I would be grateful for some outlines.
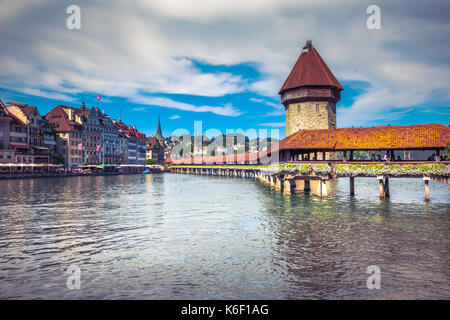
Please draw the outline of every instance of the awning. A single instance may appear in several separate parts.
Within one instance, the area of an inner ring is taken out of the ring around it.
[[[30,146],[20,145],[11,144],[12,147],[17,148],[29,149],[31,148]]]

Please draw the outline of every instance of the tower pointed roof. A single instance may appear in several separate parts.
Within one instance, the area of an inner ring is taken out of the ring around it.
[[[163,135],[162,137],[161,127],[160,120],[160,116],[158,116],[158,126],[156,134],[156,138],[159,140],[164,140]]]
[[[311,40],[308,40],[305,45],[297,61],[279,92],[279,94],[286,90],[292,89],[305,86],[327,86],[334,87],[340,90],[344,89],[330,70],[313,45]]]

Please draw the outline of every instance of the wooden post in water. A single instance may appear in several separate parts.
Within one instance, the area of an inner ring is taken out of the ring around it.
[[[423,177],[424,182],[425,186],[425,200],[428,201],[429,201],[429,182],[430,178],[428,177]]]
[[[350,196],[354,196],[355,192],[354,191],[354,177],[350,177]]]
[[[380,199],[384,199],[384,191],[383,176],[378,176],[377,178],[379,181],[379,193]]]
[[[385,198],[389,198],[390,197],[389,186],[389,178],[385,178],[384,187],[384,192]]]

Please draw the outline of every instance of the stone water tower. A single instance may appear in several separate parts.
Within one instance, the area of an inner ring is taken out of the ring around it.
[[[328,67],[317,51],[309,39],[304,47],[297,61],[285,82],[279,92],[281,96],[281,103],[285,106],[286,128],[286,137],[302,129],[332,129],[336,128],[336,104],[340,99],[340,92],[343,88]]]

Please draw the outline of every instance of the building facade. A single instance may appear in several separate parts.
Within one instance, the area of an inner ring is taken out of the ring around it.
[[[53,127],[56,133],[56,152],[64,158],[64,163],[70,165],[83,165],[83,155],[82,146],[83,134],[82,125],[76,121],[78,115],[74,112],[66,112],[68,107],[59,105],[50,111],[45,117],[45,118]]]
[[[44,146],[50,150],[50,163],[55,164],[60,164],[64,162],[62,161],[61,160],[61,156],[57,154],[57,137],[55,129],[54,131],[54,126],[50,123],[44,118],[43,119],[43,123],[42,128],[43,126],[44,142]]]
[[[161,145],[159,141],[156,137],[147,137],[146,142],[147,146],[146,147],[146,159],[148,160],[152,160],[157,164],[163,164],[165,158],[164,149]]]
[[[86,165],[96,165],[104,163],[103,141],[104,129],[101,118],[102,116],[100,109],[93,107],[89,109],[85,107],[84,103],[83,101],[81,109],[83,116],[80,120],[81,125],[82,123],[83,141],[83,163]]]
[[[0,99],[0,163],[13,163],[15,158],[15,150],[10,147],[10,123],[13,119],[8,115],[6,107]]]
[[[119,130],[118,137],[119,135],[119,146],[120,160],[120,164],[127,164],[128,152],[128,140],[126,136],[126,134]]]
[[[120,131],[126,136],[127,142],[127,164],[136,165],[141,165],[145,166],[146,162],[146,136],[138,131],[135,126],[129,126],[122,122],[122,120],[117,121],[112,121],[119,131]]]
[[[122,164],[120,142],[119,131],[112,121],[109,116],[103,114],[100,120],[103,126],[103,146],[104,164]]]
[[[12,113],[19,118],[21,118],[23,122],[27,124],[27,146],[31,148],[28,149],[28,154],[32,156],[32,160],[34,164],[50,164],[50,156],[51,150],[45,146],[44,141],[44,120],[35,106],[29,106],[26,104],[14,102],[7,102],[13,105],[7,108]]]

